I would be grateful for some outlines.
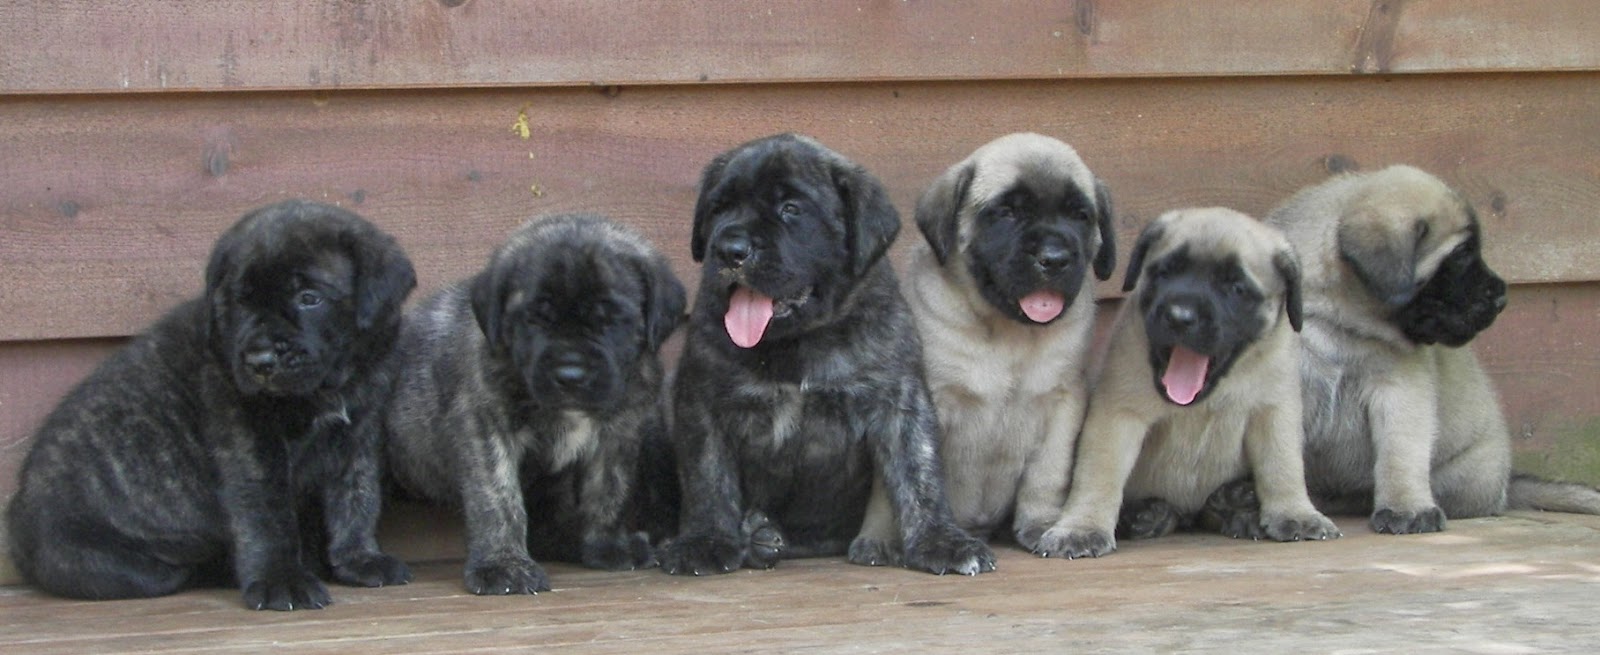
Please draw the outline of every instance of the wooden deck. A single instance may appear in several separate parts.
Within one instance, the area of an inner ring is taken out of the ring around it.
[[[999,571],[974,578],[940,577],[903,570],[857,567],[836,559],[791,561],[775,569],[701,578],[668,577],[655,570],[612,574],[559,564],[550,566],[555,591],[532,597],[474,597],[462,591],[458,561],[417,564],[415,583],[402,587],[375,589],[334,588],[335,604],[321,611],[253,612],[241,608],[236,590],[206,590],[142,601],[76,602],[49,598],[22,587],[0,587],[0,653],[111,653],[256,652],[423,653],[548,648],[597,653],[834,652],[1463,652],[1480,653],[1597,652],[1600,640],[1600,517],[1516,512],[1511,516],[1453,522],[1445,533],[1403,537],[1374,535],[1357,519],[1341,519],[1345,538],[1323,543],[1278,544],[1243,542],[1205,534],[1126,544],[1117,554],[1096,560],[1043,560],[1013,549],[1001,549]]]

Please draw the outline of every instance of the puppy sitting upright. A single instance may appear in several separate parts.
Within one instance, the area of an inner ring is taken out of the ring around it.
[[[749,142],[716,157],[704,170],[690,248],[703,273],[674,387],[674,433],[685,499],[680,534],[660,549],[662,570],[678,574],[724,573],[743,566],[770,567],[782,558],[850,554],[850,560],[871,565],[896,560],[919,570],[973,574],[994,569],[993,552],[955,525],[944,492],[938,454],[938,422],[922,375],[921,346],[889,262],[883,257],[898,230],[899,218],[878,182],[860,167],[809,138],[786,134]],[[862,523],[875,478],[879,481],[875,523]]]
[[[177,307],[108,359],[67,395],[41,426],[23,466],[8,515],[11,554],[25,578],[50,593],[77,598],[104,599],[158,596],[196,585],[238,584],[249,608],[283,610],[324,607],[330,596],[314,572],[323,567],[342,583],[369,586],[406,583],[411,577],[404,563],[379,551],[375,536],[380,506],[380,404],[394,378],[387,358],[400,322],[400,305],[416,284],[412,265],[394,239],[350,211],[316,203],[290,200],[249,212],[219,238],[206,267],[204,295]]]
[[[538,219],[515,232],[475,277],[437,293],[410,311],[398,345],[403,373],[387,417],[390,472],[403,490],[463,509],[467,535],[466,588],[474,594],[532,593],[550,589],[545,572],[528,554],[529,535],[575,524],[580,532],[569,546],[588,567],[626,570],[655,564],[649,539],[624,525],[642,442],[665,429],[660,392],[664,373],[656,351],[681,321],[686,294],[663,257],[633,231],[592,215]],[[524,501],[535,499],[543,510],[531,527]]]
[[[1490,325],[1506,303],[1506,284],[1482,261],[1480,227],[1471,205],[1437,178],[1410,166],[1394,166],[1374,172],[1344,174],[1299,192],[1270,214],[1267,221],[1285,231],[1306,262],[1306,329],[1302,379],[1304,384],[1307,482],[1318,505],[1329,512],[1370,514],[1370,525],[1376,532],[1401,534],[1442,530],[1446,519],[1492,515],[1509,507],[1600,513],[1600,493],[1591,487],[1510,476],[1510,436],[1491,383],[1467,343]]]
[[[1108,279],[1115,265],[1110,196],[1069,145],[1039,134],[1012,134],[992,141],[949,169],[922,195],[915,217],[926,243],[913,250],[907,276],[907,297],[926,347],[927,377],[941,420],[948,491],[957,523],[984,538],[1009,518],[1018,544],[1031,549],[1055,520],[1064,501],[1074,448],[1087,398],[1087,352],[1094,320],[1093,279]]]
[[[1067,503],[1059,522],[1043,535],[1035,552],[1072,558],[1112,553],[1118,514],[1193,517],[1217,486],[1253,472],[1262,506],[1254,531],[1279,541],[1338,537],[1336,526],[1313,507],[1306,490],[1301,459],[1301,418],[1297,366],[1301,306],[1297,258],[1282,234],[1234,210],[1211,208],[1179,210],[1162,215],[1142,232],[1131,254],[1123,290],[1131,291],[1118,315],[1103,366],[1094,384]],[[1171,528],[1169,524],[1139,531],[1153,537]],[[1151,502],[1170,505],[1168,512],[1149,512]]]

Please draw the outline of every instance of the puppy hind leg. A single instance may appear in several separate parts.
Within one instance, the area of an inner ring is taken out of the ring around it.
[[[1169,502],[1159,498],[1152,497],[1124,504],[1120,512],[1115,535],[1121,539],[1149,539],[1162,537],[1171,534],[1188,522]]]
[[[123,536],[112,527],[95,524],[69,531],[52,525],[13,534],[14,558],[24,577],[36,586],[52,594],[65,597],[98,600],[141,598],[164,596],[194,585],[230,584],[232,578],[220,564],[207,569],[195,564],[222,559],[220,549],[191,548],[173,549]],[[206,570],[218,570],[222,573],[214,578],[201,575]]]
[[[1232,538],[1259,540],[1266,536],[1261,519],[1261,510],[1254,479],[1249,476],[1219,486],[1208,496],[1196,518],[1196,524],[1200,529],[1219,533]]]
[[[1435,464],[1431,474],[1432,491],[1445,515],[1451,519],[1489,516],[1499,514],[1507,508],[1510,479],[1510,449],[1508,440],[1483,434],[1467,449],[1446,461]]]

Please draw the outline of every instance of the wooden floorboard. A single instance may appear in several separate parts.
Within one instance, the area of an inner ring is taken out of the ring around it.
[[[1269,652],[1404,651],[1411,652],[1591,652],[1600,647],[1600,627],[1592,620],[1600,606],[1600,517],[1515,512],[1511,516],[1452,522],[1444,534],[1401,537],[1373,535],[1359,519],[1341,519],[1345,538],[1325,543],[1269,545],[1198,534],[1127,544],[1111,556],[1095,560],[1043,560],[1013,549],[1000,548],[1000,571],[971,578],[852,566],[836,558],[785,562],[778,569],[699,578],[668,577],[655,570],[621,573],[592,571],[564,564],[549,565],[555,591],[532,597],[472,597],[461,589],[459,561],[417,563],[411,585],[379,589],[333,588],[335,604],[324,610],[283,613],[244,611],[234,590],[202,590],[142,601],[80,602],[49,598],[24,587],[0,587],[0,653],[142,653],[237,652],[442,653],[554,647],[600,653],[831,652]]]

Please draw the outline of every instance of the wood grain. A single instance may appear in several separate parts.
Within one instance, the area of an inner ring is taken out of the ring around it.
[[[114,3],[85,0],[13,0],[0,16],[0,93],[96,93],[124,91],[578,85],[777,81],[893,80],[1317,74],[1597,69],[1600,65],[1600,6],[1586,0],[1244,0],[1070,0],[990,3],[881,1],[841,3],[778,0],[753,4],[736,0],[649,2],[430,0],[387,2],[336,0],[196,0]]]
[[[908,213],[923,185],[984,141],[1009,131],[1036,130],[1073,142],[1116,197],[1124,252],[1139,227],[1163,210],[1181,206],[1226,205],[1259,215],[1291,192],[1338,169],[1406,161],[1432,170],[1464,190],[1483,215],[1490,262],[1516,283],[1600,280],[1600,246],[1592,218],[1600,213],[1600,130],[1600,74],[1575,74],[1333,78],[1079,81],[651,87],[611,93],[576,89],[0,98],[0,140],[13,155],[0,164],[0,340],[23,340],[128,335],[200,287],[200,265],[216,234],[250,207],[293,196],[343,203],[397,234],[418,264],[424,289],[467,275],[516,224],[537,213],[580,210],[604,212],[641,228],[675,259],[681,276],[693,275],[685,247],[698,170],[713,154],[751,137],[790,129],[810,133],[878,173],[905,216],[902,245],[917,237]],[[511,130],[521,114],[531,126],[528,140]]]

